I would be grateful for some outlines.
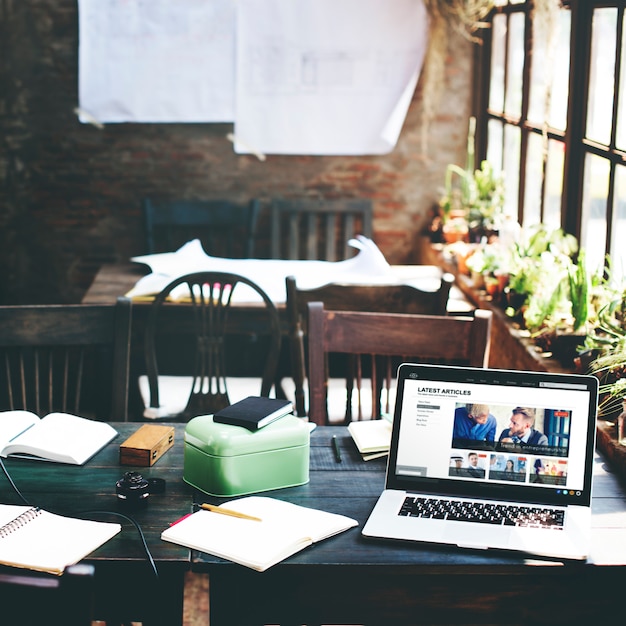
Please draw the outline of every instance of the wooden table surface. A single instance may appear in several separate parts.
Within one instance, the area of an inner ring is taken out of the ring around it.
[[[175,445],[151,467],[122,466],[119,462],[119,445],[140,427],[140,423],[112,423],[119,435],[83,466],[76,466],[21,459],[6,459],[5,464],[18,488],[32,504],[59,514],[120,522],[123,530],[85,559],[96,566],[96,617],[113,625],[132,620],[143,621],[144,626],[153,625],[174,626],[182,624],[184,574],[190,568],[190,553],[188,549],[160,540],[160,534],[169,524],[192,510],[193,492],[182,480],[184,424],[175,425]],[[142,507],[130,510],[119,502],[116,495],[116,483],[126,471],[138,471],[146,478],[160,478],[166,481],[166,492],[162,495],[150,495]],[[131,522],[116,514],[131,516],[140,525],[160,576],[156,580],[143,548],[139,533]],[[3,503],[22,504],[6,482],[3,491]]]
[[[593,520],[594,531],[592,557],[587,563],[562,564],[517,554],[366,539],[359,534],[384,484],[385,460],[362,462],[345,427],[319,427],[312,433],[310,482],[304,486],[267,492],[275,497],[329,511],[346,514],[358,520],[360,526],[312,546],[261,574],[209,555],[193,553],[193,569],[209,573],[211,624],[287,623],[356,624],[412,624],[597,623],[601,615],[609,616],[619,603],[626,579],[626,495],[598,455],[594,463]],[[339,437],[343,461],[337,464],[330,443],[334,432]]]
[[[145,265],[134,263],[124,264],[106,264],[101,267],[91,285],[82,298],[82,304],[103,304],[114,303],[117,297],[124,295],[129,292],[138,280],[150,271]],[[430,266],[396,265],[391,268],[399,280],[420,287],[420,274],[426,271],[430,272]],[[460,314],[472,311],[475,307],[469,303],[458,287],[453,285],[450,292],[448,312]],[[284,309],[284,302],[276,302],[277,309]]]
[[[323,541],[260,573],[206,554],[199,554],[160,539],[162,530],[191,509],[195,498],[218,504],[225,500],[196,493],[182,481],[184,424],[175,424],[175,445],[151,467],[139,468],[119,465],[119,445],[141,425],[136,423],[113,423],[120,435],[82,467],[7,458],[6,466],[16,484],[32,504],[66,515],[87,515],[120,522],[113,513],[130,514],[141,526],[160,575],[156,582],[134,525],[123,520],[123,531],[86,558],[96,566],[97,617],[114,623],[123,619],[170,626],[181,624],[184,574],[190,567],[210,575],[211,624],[284,623],[398,624],[419,623],[491,624],[518,623],[597,623],[611,618],[620,605],[626,578],[626,495],[599,455],[595,458],[593,496],[593,546],[589,562],[564,564],[512,554],[364,539],[359,533],[384,485],[385,459],[362,462],[345,427],[317,427],[311,435],[311,464],[309,484],[266,493],[278,498],[355,517],[360,526]],[[132,512],[121,507],[115,495],[115,483],[128,470],[138,470],[147,478],[163,478],[166,482],[166,494],[149,496],[144,507]],[[343,462],[336,462],[331,443],[333,433],[339,438]],[[3,502],[21,503],[5,482]]]

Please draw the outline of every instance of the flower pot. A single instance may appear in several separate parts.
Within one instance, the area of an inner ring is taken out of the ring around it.
[[[443,236],[444,242],[449,244],[459,242],[463,242],[467,241],[467,232],[458,231],[452,230],[448,231],[444,229],[443,232]]]
[[[579,348],[584,345],[586,334],[578,333],[557,332],[552,336],[551,343],[551,350],[554,357],[558,359],[563,366],[574,369],[575,365],[574,359],[579,355]]]

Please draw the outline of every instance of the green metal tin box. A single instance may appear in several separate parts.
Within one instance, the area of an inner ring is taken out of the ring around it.
[[[235,496],[305,484],[309,479],[309,425],[295,416],[288,415],[256,431],[251,431],[243,427],[213,422],[212,415],[197,416],[189,421],[185,430],[184,455],[184,481],[207,494],[215,496]]]

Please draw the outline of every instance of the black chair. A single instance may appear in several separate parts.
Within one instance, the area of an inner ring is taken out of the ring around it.
[[[41,626],[45,624],[69,626],[91,626],[94,615],[95,581],[95,569],[93,565],[80,563],[66,568],[62,576],[57,576],[24,570],[5,568],[0,568],[0,604],[2,616],[2,623],[8,626]]]
[[[146,374],[140,377],[139,384],[145,407],[144,417],[148,419],[173,419],[186,421],[199,414],[212,413],[247,395],[269,396],[274,384],[281,342],[281,331],[277,309],[265,292],[252,281],[240,275],[220,272],[199,272],[175,279],[157,295],[151,305],[145,330],[144,345]],[[250,341],[244,346],[239,343],[229,345],[229,340],[241,339],[240,326],[236,336],[229,332],[229,320],[240,313],[246,316],[244,335]],[[246,300],[258,302],[258,309],[238,312],[233,303],[233,294]],[[171,295],[183,290],[185,295],[182,301],[171,302]],[[237,384],[240,391],[235,396],[228,391]],[[228,376],[248,370],[251,376]]]
[[[270,205],[270,258],[338,261],[353,256],[356,251],[346,243],[358,233],[372,239],[373,225],[373,203],[367,199],[344,199],[322,200],[306,198],[300,199],[273,199]]]
[[[146,250],[147,254],[174,251],[189,240],[199,239],[208,255],[235,258],[252,258],[254,250],[254,236],[259,205],[255,199],[245,204],[223,199],[209,200],[156,200],[144,197],[142,203]]]
[[[386,285],[382,284],[358,285],[331,283],[318,288],[305,290],[298,288],[294,276],[286,277],[286,304],[290,347],[291,371],[295,387],[294,391],[296,414],[300,416],[306,415],[304,383],[306,376],[305,336],[307,332],[308,302],[322,301],[325,307],[332,310],[342,310],[416,314],[445,315],[450,290],[455,277],[448,273],[442,273],[439,289],[432,291],[426,291],[407,284]],[[347,415],[346,419],[350,420],[350,403],[347,398]],[[352,390],[349,384],[346,390],[349,399]]]
[[[128,405],[130,337],[132,307],[130,299],[121,297],[115,305],[32,305],[0,307],[0,410],[29,410],[41,416],[54,411],[64,412],[111,421],[127,421]]]

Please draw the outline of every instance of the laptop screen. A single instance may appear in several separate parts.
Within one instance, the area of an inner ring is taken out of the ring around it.
[[[387,488],[556,504],[589,504],[597,406],[598,380],[593,376],[536,372],[493,370],[462,367],[402,364],[398,371],[398,384],[391,446],[387,470]]]

